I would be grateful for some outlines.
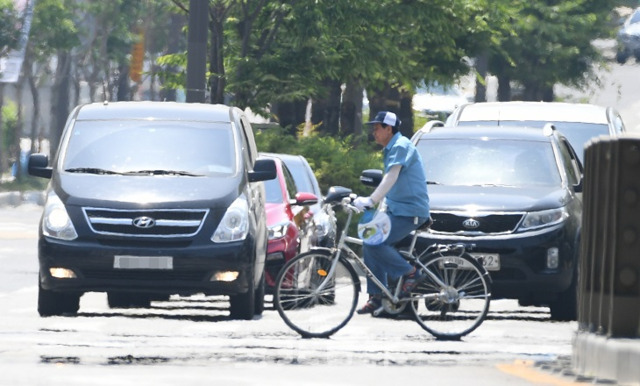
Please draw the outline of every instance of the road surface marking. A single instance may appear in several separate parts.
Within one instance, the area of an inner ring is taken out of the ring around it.
[[[535,384],[540,384],[556,386],[568,386],[589,385],[589,383],[574,382],[563,380],[555,376],[538,371],[533,368],[533,361],[527,360],[517,360],[510,364],[499,364],[495,366],[503,372],[526,380]]]

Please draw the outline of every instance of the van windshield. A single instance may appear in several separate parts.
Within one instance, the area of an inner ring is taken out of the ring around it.
[[[109,121],[77,121],[70,134],[63,155],[63,170],[67,171],[103,174],[118,174],[147,175],[151,174],[204,176],[234,173],[236,168],[235,149],[233,135],[228,124],[221,124],[197,122],[169,121],[162,122],[145,120],[135,121],[107,120]]]

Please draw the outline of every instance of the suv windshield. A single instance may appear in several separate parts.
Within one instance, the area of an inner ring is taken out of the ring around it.
[[[230,174],[235,172],[235,148],[232,132],[228,124],[177,121],[163,122],[143,120],[137,121],[107,120],[109,121],[77,121],[70,134],[69,143],[63,156],[63,170],[80,173],[111,174],[170,175],[175,174],[199,176]]]
[[[590,139],[603,135],[609,135],[609,128],[607,124],[586,123],[578,122],[553,122],[553,124],[568,140],[576,152],[581,162],[583,162],[584,152],[584,147]],[[461,126],[475,126],[479,125],[488,126],[496,126],[494,125],[508,126],[537,127],[542,128],[550,122],[547,121],[461,121],[456,125]]]
[[[561,177],[555,159],[551,143],[545,142],[502,140],[444,139],[431,139],[427,136],[418,142],[417,147],[423,159],[427,180],[432,184],[461,186],[459,185],[528,186],[558,186],[561,182]]]

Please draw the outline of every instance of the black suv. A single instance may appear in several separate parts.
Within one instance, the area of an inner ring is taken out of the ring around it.
[[[472,247],[471,253],[480,260],[490,273],[493,281],[492,298],[518,299],[521,305],[550,306],[552,320],[571,320],[576,318],[577,303],[576,296],[577,267],[582,209],[580,193],[582,186],[582,167],[569,141],[551,126],[541,128],[487,127],[442,127],[421,130],[412,138],[423,159],[427,176],[433,224],[428,232],[423,232],[419,241],[423,247],[434,243],[462,243]]]
[[[58,153],[49,167],[47,155],[35,154],[29,158],[29,174],[51,179],[41,222],[39,241],[39,288],[38,311],[42,316],[78,313],[80,296],[85,292],[106,292],[110,307],[148,306],[151,300],[168,298],[171,294],[190,295],[196,293],[230,295],[230,313],[233,318],[250,319],[264,310],[264,273],[267,239],[263,180],[275,178],[276,172],[274,160],[259,159],[250,123],[239,109],[221,105],[187,104],[168,102],[118,102],[89,104],[77,107],[71,113],[63,133]]]

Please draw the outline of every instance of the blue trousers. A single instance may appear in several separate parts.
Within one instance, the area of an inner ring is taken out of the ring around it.
[[[427,220],[426,218],[417,217],[395,216],[388,213],[391,224],[391,230],[389,236],[384,243],[377,245],[363,245],[364,262],[378,280],[388,287],[388,278],[394,280],[412,271],[412,267],[402,256],[395,247],[395,244],[403,239]],[[378,295],[383,291],[367,277],[367,292],[371,295]]]

